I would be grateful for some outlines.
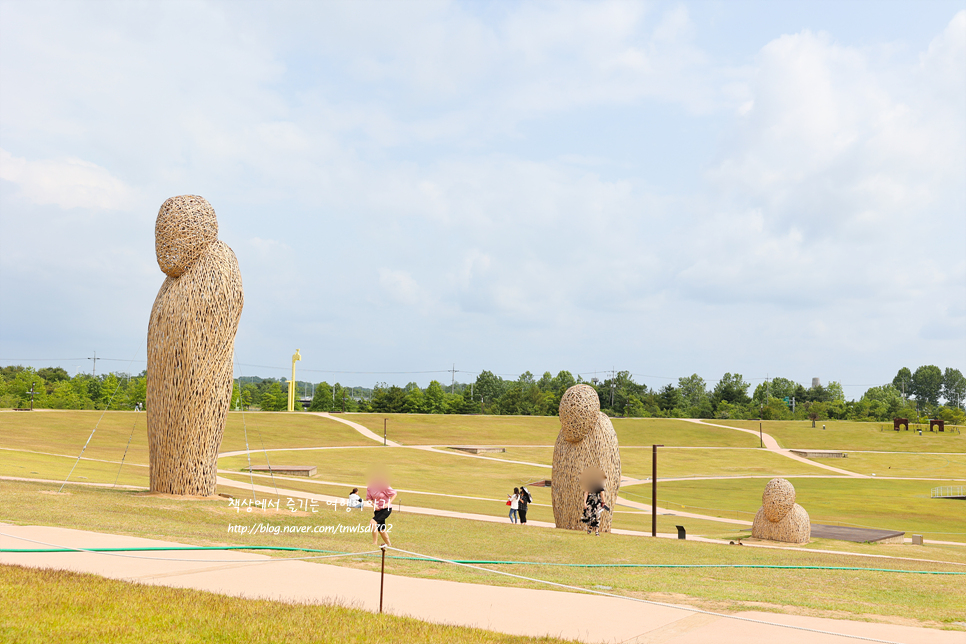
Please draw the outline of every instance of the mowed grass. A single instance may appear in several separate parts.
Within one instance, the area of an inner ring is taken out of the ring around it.
[[[796,478],[791,481],[796,489],[796,501],[805,508],[814,524],[836,524],[904,531],[943,541],[966,542],[966,500],[930,499],[930,492],[935,483],[928,481],[840,478]],[[721,479],[693,481],[670,481],[659,484],[659,506],[685,509],[690,512],[708,515],[749,520],[761,505],[761,496],[765,481],[758,479]]]
[[[806,565],[919,570],[964,571],[961,565],[897,559],[876,559],[793,550],[731,547],[697,542],[612,535],[593,538],[579,532],[402,513],[392,517],[392,540],[397,547],[443,558],[535,562],[499,568],[526,576],[587,588],[605,584],[621,595],[668,600],[674,594],[673,601],[724,610],[747,609],[785,611],[789,605],[806,614],[867,618],[879,615],[921,619],[926,625],[954,627],[966,610],[963,577],[858,571],[719,568],[709,569],[651,569],[589,568],[538,565],[542,563],[620,563]],[[236,512],[224,501],[188,501],[91,488],[73,488],[69,495],[42,494],[47,487],[32,483],[2,482],[6,504],[0,507],[0,521],[21,524],[45,524],[167,540],[196,545],[270,545],[361,552],[371,548],[368,536],[342,534],[228,533],[229,524],[286,526],[356,524],[360,519],[333,512],[298,514],[270,511]],[[387,570],[395,574],[468,582],[539,588],[546,587],[536,582],[508,578],[433,562],[403,560],[388,558]],[[930,559],[941,553],[928,547],[907,546],[897,552],[903,556]],[[343,565],[376,571],[377,558],[338,561]]]
[[[77,411],[0,412],[0,447],[77,456],[91,436],[84,457],[120,461],[127,449],[127,462],[148,464],[146,413],[110,411]],[[374,443],[348,426],[326,418],[309,414],[231,412],[228,417],[221,451],[245,450],[247,441],[249,449],[349,445],[370,445]],[[0,451],[0,461],[5,456]]]
[[[46,644],[51,641],[139,643],[143,642],[200,643],[214,642],[248,644],[266,643],[366,642],[462,644],[487,642],[513,644],[564,642],[556,638],[534,638],[506,635],[485,630],[429,623],[411,618],[372,614],[366,611],[334,605],[296,604],[236,598],[208,592],[131,583],[71,572],[0,565],[0,641]]]
[[[70,480],[75,481],[106,484],[133,485],[147,488],[149,482],[149,468],[145,465],[138,465],[128,462],[124,464],[83,459],[77,462],[75,457],[42,454],[0,449],[0,476],[5,476],[62,481],[70,474]],[[76,464],[71,474],[71,468]]]
[[[385,420],[388,439],[410,445],[553,445],[560,431],[559,417],[526,416],[479,416],[403,414],[353,414],[344,414],[346,419],[359,423],[382,436]],[[759,444],[756,438],[743,432],[732,431],[675,419],[624,419],[614,418],[612,422],[621,445],[648,446],[654,444],[673,446],[718,447],[755,447]]]
[[[713,448],[709,449],[693,448],[659,448],[658,463],[659,467],[658,478],[719,476],[810,475],[826,475],[828,471],[762,449],[740,448]],[[620,449],[622,476],[640,479],[650,478],[652,471],[652,448],[624,446]],[[548,465],[552,465],[553,447],[508,447],[505,453],[485,453],[479,455],[497,462],[504,460],[527,462]]]
[[[501,519],[509,523],[508,510],[504,498],[490,498],[475,496],[473,490],[463,489],[444,494],[401,491],[396,501],[396,511],[406,512],[409,507],[417,507],[482,515]],[[676,526],[683,524],[690,535],[718,538],[731,538],[742,533],[743,526],[698,519],[682,518],[662,510],[658,516],[658,533],[676,534]],[[352,486],[323,483],[309,479],[277,477],[276,482],[280,490],[284,489],[345,498]],[[651,513],[626,506],[616,505],[613,519],[613,527],[649,533],[651,529]],[[549,490],[545,488],[530,488],[535,502],[529,505],[528,521],[541,521],[553,524],[553,516]],[[224,492],[241,499],[251,498],[250,485],[253,478],[256,485],[272,487],[273,483],[270,477],[258,474],[251,478],[241,474],[220,474],[225,478],[241,483],[240,487],[224,487]],[[345,506],[328,505],[322,501],[315,506],[319,512],[336,512],[367,521],[371,511],[348,512]],[[300,507],[298,497],[285,495],[282,491],[282,509]],[[643,500],[636,497],[627,497],[633,500]],[[292,506],[287,505],[290,497]]]
[[[951,479],[966,482],[966,454],[922,454],[886,453],[851,451],[846,459],[814,459],[821,462],[862,474],[893,477],[910,477]],[[940,481],[932,485],[942,485]]]
[[[373,447],[368,449],[338,449],[291,452],[282,451],[268,453],[273,465],[290,465],[308,464],[317,466],[320,480],[343,482],[363,489],[372,472],[385,468],[394,487],[445,494],[460,494],[465,491],[470,491],[469,495],[504,499],[515,487],[548,478],[550,470],[530,465],[508,463],[412,448]],[[240,471],[249,466],[246,455],[219,458],[219,469]],[[252,465],[265,464],[265,454],[252,453]]]
[[[418,414],[365,414],[351,413],[342,415],[348,420],[361,424],[382,437],[386,420],[386,431],[389,439],[406,445],[553,445],[560,428],[558,417],[528,416],[446,415]]]
[[[894,432],[889,422],[887,431],[881,429],[887,424],[829,420],[816,422],[816,428],[811,428],[811,421],[762,421],[762,431],[773,436],[783,448],[847,450],[873,450],[905,452],[953,452],[966,453],[966,433],[958,434],[947,432],[941,433],[924,431],[922,437],[911,431]],[[758,431],[759,421],[727,420],[711,420],[707,422],[754,430]]]
[[[760,447],[758,438],[747,433],[676,419],[624,419],[616,418],[612,420],[621,446],[650,446],[656,444],[677,447]]]

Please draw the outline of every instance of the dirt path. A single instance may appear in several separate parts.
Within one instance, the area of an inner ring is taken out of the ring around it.
[[[331,414],[327,412],[306,412],[347,425],[354,429],[367,438],[382,443],[384,442],[384,437],[381,437],[362,425]],[[398,447],[401,445],[391,440],[385,440],[385,445],[392,447]]]

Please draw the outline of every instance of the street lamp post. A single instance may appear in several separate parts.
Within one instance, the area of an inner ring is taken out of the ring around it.
[[[663,445],[652,445],[652,537],[656,537],[657,527],[657,447],[663,447]]]

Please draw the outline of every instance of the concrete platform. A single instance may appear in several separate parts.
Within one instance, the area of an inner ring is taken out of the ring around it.
[[[904,543],[904,532],[887,530],[813,524],[811,524],[811,538],[831,539],[862,543]]]
[[[451,446],[450,449],[473,454],[490,453],[505,453],[506,451],[505,447],[491,447],[493,446],[485,447],[459,446]]]
[[[270,466],[267,465],[263,466],[254,466],[249,469],[254,472],[265,472],[274,473],[291,476],[301,476],[309,477],[317,475],[317,467],[308,465],[301,466],[289,465],[274,465]],[[244,468],[247,470],[250,468]]]
[[[789,450],[792,454],[806,458],[848,458],[848,452],[822,450],[810,450],[793,449]]]

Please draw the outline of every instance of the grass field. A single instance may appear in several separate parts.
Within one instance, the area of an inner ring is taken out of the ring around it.
[[[923,452],[966,453],[966,434],[926,432],[921,436],[910,431],[894,432],[890,423],[887,431],[881,431],[886,424],[843,421],[816,421],[816,428],[811,428],[811,421],[762,421],[763,432],[771,434],[784,448],[851,450],[874,450],[919,453]],[[758,430],[759,421],[723,420],[711,420],[712,423],[748,429]],[[820,429],[825,424],[826,430]]]
[[[903,531],[945,541],[966,542],[966,501],[947,499],[930,499],[930,491],[934,482],[876,479],[812,478],[795,478],[793,482],[797,495],[797,502],[808,510],[812,523],[837,523]],[[660,484],[660,499],[685,505],[689,512],[749,520],[761,505],[762,481],[753,479],[729,479],[725,480],[673,481]],[[715,515],[711,509],[722,510]],[[681,506],[667,505],[672,509]]]
[[[146,641],[172,644],[217,642],[228,644],[343,642],[363,642],[463,644],[488,642],[509,644],[554,643],[564,641],[554,638],[534,638],[511,636],[483,630],[433,624],[414,619],[384,615],[375,620],[370,612],[333,605],[296,605],[270,601],[240,599],[201,591],[137,584],[69,572],[0,565],[0,641],[45,644],[52,641],[86,643],[110,642],[139,644]]]
[[[747,569],[591,569],[533,564],[504,568],[523,575],[583,587],[606,584],[619,593],[642,597],[667,598],[668,594],[680,594],[674,601],[729,610],[748,608],[781,611],[794,607],[797,612],[865,618],[877,615],[899,617],[914,615],[928,624],[954,627],[966,610],[966,593],[950,593],[950,588],[963,588],[962,578],[858,571]],[[557,563],[621,563],[807,565],[963,571],[963,566],[896,559],[886,560],[779,549],[739,548],[687,541],[607,535],[598,539],[580,533],[401,513],[392,519],[395,545],[438,557]],[[228,524],[314,525],[357,521],[338,513],[322,512],[305,516],[282,512],[259,511],[237,513],[223,501],[186,501],[91,488],[73,488],[69,495],[42,494],[43,484],[5,482],[0,522],[57,525],[201,545],[235,544],[300,546],[341,551],[362,551],[369,547],[367,536],[328,534],[227,534]],[[392,559],[388,568],[397,574],[488,584],[539,587],[533,582],[499,577],[438,563]],[[941,552],[929,547],[899,546],[902,556],[930,559]],[[375,558],[343,564],[375,570]]]
[[[819,462],[825,462],[840,468],[868,475],[896,477],[943,478],[962,480],[966,483],[966,454],[911,454],[851,451],[846,459],[825,459]]]
[[[148,463],[148,449],[145,413],[126,412],[73,411],[0,412],[0,447],[11,448],[77,456],[93,430],[97,428],[84,454],[88,458],[120,461],[129,440],[128,461],[140,463]],[[346,425],[316,415],[302,414],[230,412],[221,451],[245,450],[246,438],[251,449],[274,448],[349,445],[370,445],[374,443]]]
[[[406,445],[554,445],[560,426],[558,417],[522,416],[466,416],[407,414],[353,414],[344,414],[345,419],[361,424],[381,436],[385,419],[389,439]],[[649,446],[653,444],[663,444],[671,446],[718,447],[758,447],[758,440],[748,434],[674,419],[612,419],[621,446]]]

